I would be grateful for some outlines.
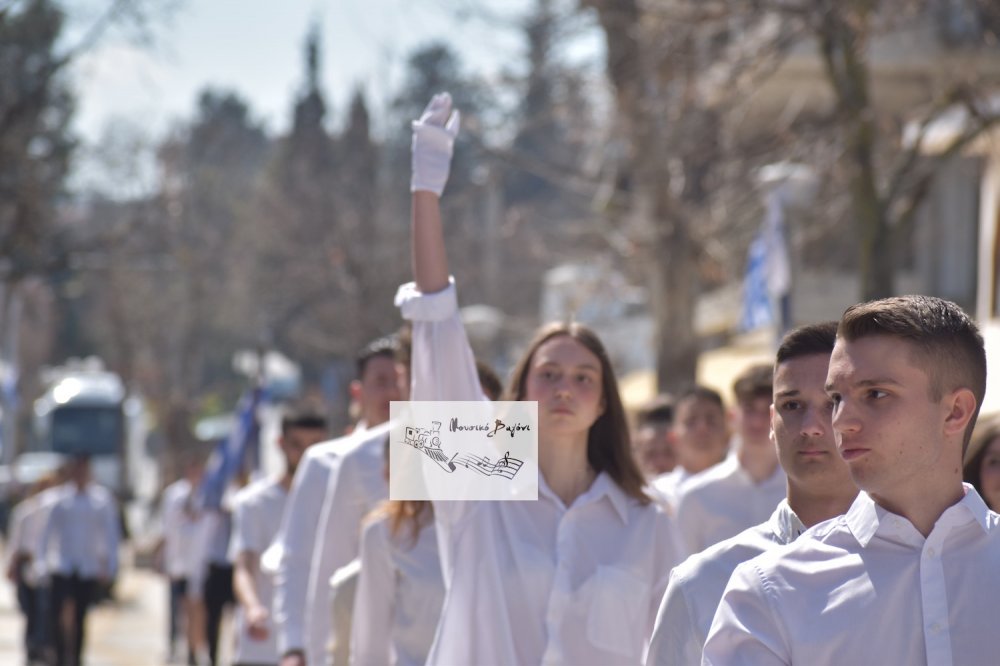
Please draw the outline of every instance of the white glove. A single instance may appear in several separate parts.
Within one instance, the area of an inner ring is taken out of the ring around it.
[[[412,123],[412,159],[411,192],[420,191],[429,191],[441,196],[448,179],[454,141],[459,131],[460,115],[458,110],[452,111],[452,100],[449,93],[439,93],[432,98],[420,118]]]

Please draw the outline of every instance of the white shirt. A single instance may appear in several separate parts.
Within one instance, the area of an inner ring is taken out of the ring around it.
[[[926,664],[930,666],[995,664],[999,661],[994,623],[1000,613],[1000,515],[991,512],[973,488],[966,484],[964,498],[941,514],[926,540],[908,520],[878,506],[866,493],[860,493],[847,514],[815,526],[790,545],[767,553],[737,567],[727,587],[704,648],[704,664]]]
[[[779,464],[770,478],[758,483],[740,466],[736,453],[731,453],[724,461],[695,476],[686,483],[677,500],[676,519],[687,555],[693,554],[767,520],[774,508],[786,495],[786,476]]]
[[[318,651],[316,660],[307,662],[311,664],[326,664],[326,648],[331,632],[331,605],[329,581],[338,570],[358,557],[363,518],[388,496],[388,486],[385,476],[385,445],[391,425],[387,423],[370,429],[352,440],[335,465],[330,476],[318,522],[313,527],[318,533],[310,564],[309,588],[316,591],[313,604],[309,609],[310,615],[322,622],[322,629],[310,636],[310,649]]]
[[[273,616],[276,628],[279,655],[293,649],[305,650],[309,666],[322,664],[323,642],[327,629],[323,614],[309,613],[318,599],[326,599],[326,585],[320,590],[309,586],[312,556],[319,534],[317,529],[329,481],[340,455],[358,433],[353,434],[309,447],[300,461],[286,503],[279,531],[272,548],[277,550],[279,554],[274,580]],[[312,653],[309,647],[314,645],[318,652]]]
[[[626,495],[606,473],[599,474],[589,489],[567,507],[540,477],[537,502],[435,502],[441,564],[446,584],[446,597],[428,664],[599,664],[640,662],[671,567],[679,561],[676,537],[671,520],[655,505],[642,505]],[[395,298],[405,317],[413,321],[412,400],[485,400],[476,378],[474,360],[457,309],[454,285],[431,295],[420,294],[412,284],[402,287]]]
[[[41,548],[46,557],[47,569],[50,573],[67,576],[76,573],[82,578],[114,577],[118,567],[118,549],[120,538],[119,518],[116,501],[108,490],[91,482],[81,492],[73,482],[60,485],[42,534]]]
[[[652,490],[659,501],[672,510],[676,509],[677,500],[686,485],[687,481],[697,476],[690,473],[684,468],[679,465],[671,471],[656,477],[650,484]]]
[[[164,547],[163,553],[165,573],[172,579],[187,579],[192,573],[192,558],[190,554],[191,543],[197,530],[198,516],[194,511],[191,497],[193,490],[189,481],[183,478],[165,487],[162,499],[162,512]]]
[[[354,604],[361,567],[360,557],[337,570],[330,580],[330,601],[332,620],[331,639],[329,643],[330,650],[330,665],[335,666],[342,666],[350,663],[351,640]]]
[[[673,665],[680,666],[700,663],[704,643],[723,592],[736,566],[760,554],[791,542],[805,531],[805,527],[788,505],[786,500],[782,500],[768,521],[745,531],[690,557],[672,571],[666,592],[660,605],[646,663],[660,666]]]
[[[24,499],[15,506],[10,517],[9,539],[5,545],[9,566],[16,556],[23,555],[31,558],[22,571],[26,585],[35,586],[43,583],[45,576],[45,566],[42,548],[42,535],[52,506],[57,496],[52,488]]]
[[[287,494],[279,479],[261,479],[238,492],[233,499],[233,527],[230,549],[231,560],[235,561],[241,553],[251,553],[260,556],[272,542],[279,529]],[[249,634],[243,605],[237,605],[234,615],[235,648],[233,658],[234,663],[276,663],[279,658],[273,623],[269,627],[269,636],[263,640],[252,638]],[[270,609],[273,595],[273,585],[271,577],[258,568],[254,580],[255,589],[261,604]]]
[[[433,523],[422,526],[414,543],[411,526],[405,523],[398,535],[390,535],[387,518],[368,524],[363,533],[361,545],[361,574],[355,599],[351,640],[351,663],[364,666],[380,666],[390,664],[398,666],[423,666],[430,650],[444,597],[444,584],[438,556],[437,537]]]

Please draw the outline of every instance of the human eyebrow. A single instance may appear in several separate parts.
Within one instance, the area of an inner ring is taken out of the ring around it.
[[[779,399],[789,397],[797,396],[801,394],[801,391],[798,389],[787,389],[789,390],[779,391],[774,397],[775,402]]]

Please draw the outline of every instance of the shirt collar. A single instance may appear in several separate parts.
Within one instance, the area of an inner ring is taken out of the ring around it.
[[[898,516],[878,505],[874,501],[866,492],[860,492],[845,516],[848,527],[862,547],[866,547],[877,532],[881,524],[889,517],[895,517],[900,520],[907,520]],[[964,483],[965,495],[960,501],[946,510],[938,520],[938,525],[945,521],[954,524],[962,522],[961,517],[977,522],[985,533],[990,531],[989,510],[984,501],[970,484]]]
[[[628,512],[629,498],[616,482],[607,473],[602,471],[597,476],[588,489],[574,501],[573,506],[599,501],[602,497],[606,496],[624,524],[628,524]],[[561,506],[564,506],[561,500],[548,485],[543,475],[539,474],[539,493],[547,495]]]
[[[786,499],[782,499],[773,513],[769,521],[772,530],[782,544],[786,544],[790,543],[796,539],[807,529],[794,511],[789,506]]]

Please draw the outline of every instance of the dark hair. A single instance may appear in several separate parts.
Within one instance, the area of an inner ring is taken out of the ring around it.
[[[837,336],[850,342],[865,337],[878,335],[898,337],[911,343],[916,350],[918,366],[925,369],[930,385],[931,399],[937,401],[948,391],[966,387],[975,395],[976,407],[964,436],[963,451],[967,448],[985,395],[986,381],[986,359],[983,340],[976,325],[960,307],[948,300],[922,295],[910,295],[894,297],[853,305],[844,312],[838,327]]]
[[[497,400],[503,392],[503,386],[499,377],[490,365],[477,359],[476,366],[479,382],[485,394],[492,400]]]
[[[672,425],[674,418],[674,398],[668,394],[659,394],[637,409],[635,416],[636,429],[649,425],[659,426],[660,425],[668,427]]]
[[[770,400],[773,394],[773,364],[757,364],[744,369],[736,378],[733,385],[733,392],[737,402],[742,403],[748,402],[760,397],[765,397]]]
[[[395,361],[400,354],[400,345],[397,336],[385,336],[376,339],[368,343],[356,356],[356,379],[362,379],[368,364],[373,358],[381,357],[388,358]]]
[[[605,408],[603,412],[591,426],[588,433],[587,456],[590,466],[597,472],[606,472],[626,494],[644,504],[651,502],[643,489],[645,481],[632,455],[629,428],[612,366],[604,347],[596,333],[582,324],[575,323],[551,323],[540,328],[515,367],[505,396],[506,400],[522,400],[525,394],[525,387],[534,354],[541,345],[554,338],[565,336],[577,341],[597,357],[601,367],[602,394]]]
[[[281,434],[286,435],[293,429],[321,429],[326,430],[328,426],[326,417],[317,411],[310,408],[303,407],[293,409],[283,414],[281,421]]]
[[[1000,436],[1000,414],[994,414],[980,422],[975,429],[971,442],[969,446],[963,467],[963,480],[973,486],[982,495],[981,474],[982,462],[986,455],[991,442]],[[989,507],[996,512],[999,507]]]
[[[703,385],[695,384],[688,387],[681,391],[674,403],[675,414],[679,409],[681,404],[690,401],[696,401],[700,400],[714,404],[724,411],[725,409],[724,402],[720,394],[713,389]]]
[[[796,358],[818,354],[831,354],[836,341],[838,322],[832,320],[819,323],[809,324],[798,327],[787,333],[782,339],[776,354],[776,366]]]

